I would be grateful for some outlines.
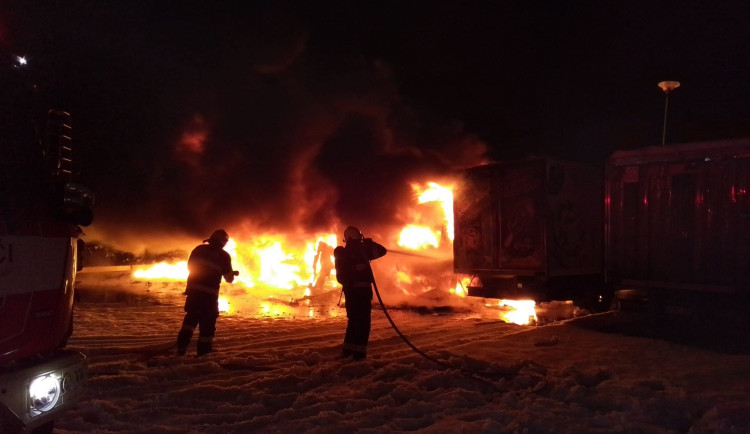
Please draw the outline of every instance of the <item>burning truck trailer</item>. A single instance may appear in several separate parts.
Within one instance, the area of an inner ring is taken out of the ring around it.
[[[645,310],[658,318],[665,313],[681,313],[746,311],[750,295],[750,139],[661,146],[615,152],[609,159],[606,169],[605,234],[607,281],[612,285],[619,308]]]
[[[547,157],[535,157],[484,165],[464,170],[454,191],[454,272],[466,278],[468,296],[496,299],[531,299],[538,303],[537,313],[548,307],[570,311],[553,314],[565,318],[577,307],[591,311],[605,310],[611,305],[604,279],[602,235],[603,201],[602,170],[598,167]]]
[[[91,224],[93,216],[90,209],[94,197],[89,190],[72,182],[74,177],[69,113],[43,108],[37,87],[27,79],[24,59],[14,58],[10,65],[2,64],[0,87],[2,93],[0,119],[0,210],[0,432],[52,432],[55,417],[75,404],[82,393],[87,376],[84,355],[64,349],[73,327],[73,306],[76,274],[82,267],[80,254],[82,246],[80,226]]]

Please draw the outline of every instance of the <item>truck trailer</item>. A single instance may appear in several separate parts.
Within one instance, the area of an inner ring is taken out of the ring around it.
[[[454,192],[454,270],[456,274],[470,276],[467,295],[488,298],[513,299],[530,298],[537,301],[570,300],[593,309],[604,303],[601,292],[604,280],[602,239],[603,199],[602,171],[599,167],[548,157],[533,157],[524,159],[496,163],[470,168],[464,171]]]
[[[651,147],[613,152],[606,166],[605,235],[607,277],[620,304],[646,303],[656,309],[724,298],[734,304],[747,303],[750,289],[750,139],[738,139]]]
[[[82,269],[81,254],[83,250],[82,227],[92,223],[93,192],[74,182],[75,172],[71,139],[71,118],[68,113],[46,107],[35,82],[29,79],[23,59],[4,56],[0,79],[0,211],[0,432],[52,432],[55,418],[62,412],[74,405],[84,391],[87,375],[84,354],[64,349],[73,329],[73,309],[76,273]]]
[[[467,291],[469,296],[513,299],[530,298],[536,301],[571,300],[578,306],[599,311],[613,308],[644,309],[657,313],[669,308],[694,308],[699,304],[750,305],[750,139],[739,139],[649,147],[616,151],[599,168],[545,157],[507,161],[465,169],[454,195],[454,272],[472,277]]]

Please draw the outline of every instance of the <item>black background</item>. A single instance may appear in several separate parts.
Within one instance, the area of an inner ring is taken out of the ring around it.
[[[162,1],[9,1],[0,6],[0,38],[4,52],[28,56],[29,69],[56,105],[71,112],[82,180],[97,193],[95,228],[110,237],[153,230],[187,233],[200,237],[217,227],[244,224],[250,231],[295,227],[322,231],[352,222],[360,225],[399,220],[398,206],[410,192],[409,181],[438,178],[483,161],[547,154],[599,164],[613,151],[661,144],[666,100],[657,82],[674,79],[683,85],[670,95],[665,142],[675,143],[748,137],[750,111],[748,1],[650,1],[350,2],[164,2]],[[200,143],[203,151],[194,153],[189,143]]]

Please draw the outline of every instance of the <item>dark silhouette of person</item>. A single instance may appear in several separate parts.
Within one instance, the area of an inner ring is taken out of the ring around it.
[[[220,285],[222,277],[229,283],[233,283],[234,277],[240,273],[233,270],[230,255],[223,249],[229,239],[228,234],[222,228],[213,232],[211,236],[193,249],[188,260],[188,275],[185,293],[187,297],[184,308],[186,313],[177,340],[177,355],[184,355],[191,340],[195,328],[199,326],[199,336],[197,344],[197,356],[213,352],[212,343],[216,329],[216,321],[219,315],[218,300]]]
[[[342,285],[345,298],[345,307],[348,319],[346,329],[342,352],[342,356],[346,358],[351,357],[356,360],[366,359],[367,348],[371,326],[371,315],[374,277],[370,265],[370,261],[384,256],[387,252],[386,248],[369,238],[364,238],[359,229],[353,226],[348,226],[344,233],[345,246],[338,246],[334,249],[335,265],[337,280]]]
[[[321,270],[318,272],[317,277],[311,289],[311,295],[323,293],[322,292],[326,281],[334,267],[334,264],[332,259],[334,248],[321,240],[319,242],[313,262],[313,273],[319,264]]]

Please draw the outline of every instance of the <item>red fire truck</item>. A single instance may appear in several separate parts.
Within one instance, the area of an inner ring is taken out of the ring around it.
[[[0,432],[51,432],[55,417],[75,403],[81,394],[87,378],[85,358],[82,354],[64,349],[72,331],[73,309],[76,273],[81,269],[82,235],[81,227],[92,223],[93,194],[87,189],[73,182],[75,172],[72,153],[69,114],[45,107],[38,87],[28,76],[24,59],[4,56],[0,80],[0,215]]]

